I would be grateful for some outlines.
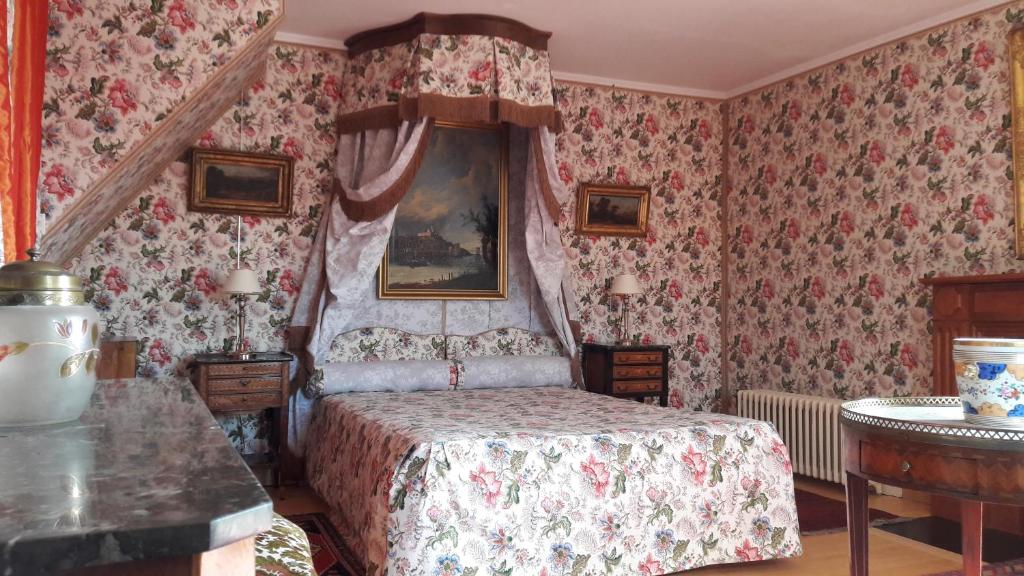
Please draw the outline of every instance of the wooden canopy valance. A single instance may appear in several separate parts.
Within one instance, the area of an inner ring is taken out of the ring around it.
[[[422,13],[404,22],[359,33],[345,41],[350,53],[343,79],[343,97],[338,123],[340,133],[350,133],[395,126],[402,121],[429,117],[440,120],[468,122],[507,122],[526,127],[545,126],[555,131],[560,123],[554,102],[547,42],[551,34],[510,19],[495,16],[468,14],[445,15]]]

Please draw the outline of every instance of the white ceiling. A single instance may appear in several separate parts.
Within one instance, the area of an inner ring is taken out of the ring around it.
[[[441,13],[488,13],[517,19],[533,27],[554,32],[549,45],[553,70],[558,78],[715,98],[730,97],[883,43],[1006,2],[1002,0],[477,0],[287,0],[285,20],[278,35],[279,40],[331,47],[343,47],[343,40],[356,32],[404,20],[421,11]]]

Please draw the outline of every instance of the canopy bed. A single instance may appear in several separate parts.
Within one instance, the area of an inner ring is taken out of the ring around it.
[[[790,462],[785,447],[770,424],[721,415],[673,411],[579,391],[575,298],[558,225],[568,192],[556,173],[554,130],[558,130],[545,33],[502,17],[420,15],[406,22],[350,37],[334,192],[324,212],[293,320],[293,330],[308,333],[303,363],[310,376],[293,403],[291,447],[305,457],[308,482],[325,501],[362,574],[579,573],[600,569],[612,574],[663,574],[705,565],[795,556],[801,553]],[[508,297],[501,301],[386,300],[377,298],[374,278],[388,248],[400,202],[414,184],[436,122],[502,122],[510,127],[508,254]]]

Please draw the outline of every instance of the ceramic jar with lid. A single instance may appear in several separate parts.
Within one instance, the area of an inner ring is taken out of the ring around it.
[[[97,312],[85,303],[81,280],[53,263],[38,261],[36,252],[30,251],[31,260],[10,263],[0,268],[0,427],[59,423],[77,419],[88,405],[96,384],[96,366],[99,359],[100,326]]]
[[[1024,339],[996,338],[955,338],[954,342],[953,355],[957,386],[963,407],[965,420],[974,424],[993,427],[1024,429]]]

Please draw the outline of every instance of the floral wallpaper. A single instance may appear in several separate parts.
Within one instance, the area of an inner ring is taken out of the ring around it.
[[[143,342],[138,362],[140,377],[184,372],[186,359],[195,352],[219,350],[234,346],[234,305],[218,289],[235,263],[237,217],[186,211],[189,166],[185,161],[175,163],[92,242],[88,251],[71,264],[85,283],[87,297],[99,312],[107,333],[139,337]],[[341,95],[329,87],[337,85],[344,58],[340,53],[278,44],[269,56],[266,76],[238,99],[238,104],[205,133],[198,146],[257,151],[288,155],[294,159],[293,214],[291,218],[241,217],[242,261],[258,272],[264,291],[250,302],[247,337],[253,349],[284,350],[284,329],[288,324],[321,209],[334,173],[335,134],[334,120]],[[228,431],[234,440],[251,452],[257,439],[244,428],[259,425],[251,418],[233,422]]]
[[[561,225],[574,278],[585,340],[601,342],[615,342],[621,315],[619,300],[607,293],[612,276],[626,272],[636,273],[647,293],[634,300],[631,324],[634,341],[670,345],[670,406],[709,410],[717,404],[720,384],[720,208],[722,137],[721,115],[717,104],[698,100],[571,84],[558,83],[555,91],[566,128],[557,138],[558,172],[569,190],[578,190],[580,183],[599,182],[650,186],[652,194],[648,235],[643,238],[582,236],[575,233],[575,201],[562,208]]]
[[[1017,3],[861,54],[742,97],[731,103],[730,171],[733,187],[730,218],[731,288],[728,353],[736,388],[767,388],[846,398],[930,393],[931,385],[930,290],[918,283],[922,276],[998,273],[1019,269],[1014,256],[1007,32],[1024,17],[1024,7]]]
[[[40,229],[60,218],[93,182],[102,176],[162,121],[177,104],[199,87],[225,62],[238,52],[249,38],[281,12],[280,0],[168,0],[87,2],[83,0],[59,0],[50,2],[40,179]]]

